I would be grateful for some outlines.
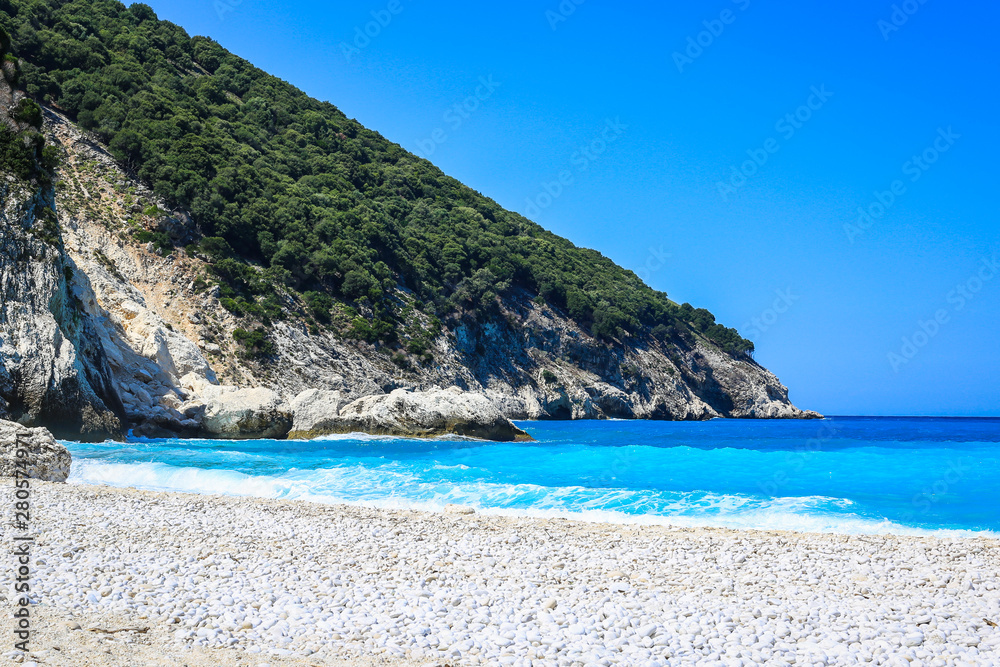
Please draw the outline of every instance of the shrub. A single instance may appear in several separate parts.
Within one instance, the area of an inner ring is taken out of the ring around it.
[[[351,338],[371,343],[382,341],[388,343],[392,342],[395,338],[395,327],[390,323],[382,320],[376,319],[371,322],[362,317],[357,317],[353,321],[347,335]]]
[[[240,305],[235,299],[229,298],[220,298],[220,304],[223,308],[237,317],[242,317],[244,313]]]
[[[215,259],[222,259],[234,256],[234,251],[230,245],[224,238],[218,237],[205,237],[200,242],[198,246],[203,253]]]
[[[168,234],[164,232],[153,232],[146,230],[142,230],[135,233],[135,238],[142,243],[151,243],[165,255],[173,253],[174,247]]]
[[[367,271],[355,269],[347,272],[340,290],[344,296],[350,299],[358,299],[365,296],[368,296],[370,291],[378,287],[377,282]]]
[[[665,341],[669,340],[676,333],[676,329],[671,325],[659,324],[652,328],[652,336],[658,340]]]
[[[310,313],[317,321],[323,324],[329,324],[331,320],[330,313],[334,305],[333,299],[327,294],[314,291],[310,291],[303,294],[305,300]]]
[[[18,122],[26,123],[37,129],[41,128],[43,121],[42,112],[40,106],[32,100],[28,98],[23,98],[18,102],[13,115]]]
[[[241,328],[237,328],[232,335],[234,339],[243,349],[241,356],[250,359],[259,359],[273,355],[275,351],[274,344],[268,337],[266,331],[262,328],[258,328],[252,331],[248,331]]]

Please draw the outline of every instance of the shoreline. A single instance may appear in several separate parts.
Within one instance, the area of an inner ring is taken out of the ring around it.
[[[990,537],[954,538],[663,527],[371,508],[300,501],[145,491],[125,488],[36,482],[33,497],[33,527],[38,537],[34,583],[45,627],[32,647],[49,664],[176,664],[210,665],[473,664],[653,664],[734,661],[792,664],[823,659],[829,664],[877,663],[893,656],[943,665],[1000,659],[1000,631],[985,621],[1000,623],[1000,541]],[[64,623],[95,624],[105,618],[149,631],[114,634],[71,629]]]
[[[923,537],[1000,539],[1000,530],[986,522],[937,520],[921,523],[905,512],[893,514],[894,507],[869,506],[851,510],[854,501],[819,490],[801,496],[777,494],[766,498],[744,490],[697,491],[698,486],[675,492],[657,487],[624,486],[621,492],[632,495],[628,502],[614,503],[618,489],[611,487],[603,497],[595,490],[593,495],[564,504],[556,492],[574,488],[573,481],[550,487],[552,498],[532,496],[534,488],[545,483],[536,478],[494,483],[490,495],[476,488],[466,488],[477,479],[432,480],[457,491],[437,490],[432,498],[426,494],[391,494],[380,492],[382,479],[366,468],[367,478],[353,481],[351,485],[328,484],[321,474],[341,470],[336,456],[320,463],[305,461],[300,468],[296,463],[280,462],[285,468],[260,470],[236,463],[220,463],[209,456],[187,463],[152,452],[147,460],[134,456],[112,462],[91,454],[105,446],[127,447],[129,443],[83,443],[61,440],[74,454],[74,471],[67,483],[108,485],[117,488],[139,488],[154,491],[315,502],[326,505],[344,505],[390,510],[440,512],[446,503],[468,504],[482,515],[538,519],[554,519],[623,525],[656,525],[671,528],[719,528],[737,530],[772,530],[845,535],[894,535]],[[358,453],[368,444],[405,443],[414,440],[408,437],[350,433],[297,442],[297,446],[348,443],[358,446]],[[262,455],[260,445],[274,444],[279,450],[283,441],[261,440],[235,441],[198,438],[198,452],[210,452],[221,443],[231,443],[239,454]],[[465,443],[504,446],[512,443],[491,443],[455,435],[432,439],[432,443]],[[184,440],[165,439],[164,452],[186,447]],[[134,438],[136,446],[159,447],[157,439]],[[462,459],[437,461],[443,469],[462,465]],[[240,449],[239,442],[255,443],[251,449]],[[812,504],[804,508],[793,501],[807,501]],[[544,448],[551,443],[544,441],[537,444]],[[616,459],[604,465],[618,465]],[[129,480],[127,487],[118,480]]]
[[[741,532],[753,532],[807,535],[825,535],[849,537],[910,537],[949,540],[964,539],[990,539],[1000,542],[1000,532],[987,529],[949,528],[925,528],[897,523],[885,519],[880,523],[872,522],[871,526],[885,526],[885,530],[876,531],[861,529],[851,532],[835,529],[823,530],[726,525],[723,521],[716,525],[706,523],[700,518],[661,514],[633,514],[611,510],[574,510],[484,507],[466,505],[480,517],[543,521],[554,520],[607,526],[640,527],[658,527],[670,531],[706,529]],[[250,494],[143,487],[129,485],[123,486],[93,481],[79,481],[69,478],[66,483],[71,486],[97,486],[112,489],[223,498],[269,500],[280,502],[300,502],[329,507],[347,507],[392,512],[413,512],[429,514],[441,514],[448,503],[438,506],[430,501],[409,501],[402,499],[385,498],[381,500],[350,500],[339,498],[324,499],[323,495],[295,498],[276,498]],[[681,521],[682,518],[690,518],[690,522]]]

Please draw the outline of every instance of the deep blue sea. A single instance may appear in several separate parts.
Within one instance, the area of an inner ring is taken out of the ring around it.
[[[1000,537],[1000,419],[839,417],[813,421],[714,420],[707,422],[600,421],[519,422],[538,442],[497,443],[458,439],[420,440],[359,435],[335,436],[309,441],[130,440],[126,443],[87,444],[67,442],[74,458],[70,481],[161,490],[242,495],[388,507],[434,509],[449,503],[472,505],[483,513],[565,517],[609,521],[848,533],[967,534],[972,530]]]

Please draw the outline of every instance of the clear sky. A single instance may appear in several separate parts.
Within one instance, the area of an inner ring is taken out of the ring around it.
[[[409,150],[421,153],[455,178],[580,245],[595,248],[680,302],[706,308],[756,342],[757,360],[781,377],[796,404],[828,414],[1000,415],[1000,265],[1000,261],[998,87],[1000,80],[1000,10],[995,3],[933,0],[808,3],[718,0],[677,3],[623,3],[601,0],[511,0],[491,3],[415,0],[297,1],[237,0],[147,0],[160,17],[219,41],[225,47],[341,110]]]

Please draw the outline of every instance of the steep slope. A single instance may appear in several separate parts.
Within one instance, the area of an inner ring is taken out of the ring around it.
[[[348,338],[312,326],[303,315],[274,322],[268,336],[273,348],[268,356],[253,356],[230,333],[247,323],[221,306],[220,290],[194,288],[211,270],[213,260],[199,253],[165,252],[153,243],[136,242],[132,224],[138,212],[165,206],[153,193],[123,172],[103,146],[90,140],[65,118],[50,111],[46,118],[49,143],[60,148],[58,201],[59,223],[67,255],[77,269],[75,284],[82,310],[93,320],[102,322],[101,340],[131,422],[183,431],[181,404],[199,393],[199,382],[271,387],[289,402],[302,391],[314,388],[341,391],[346,400],[401,388],[424,389],[453,386],[485,393],[511,418],[604,418],[705,419],[719,416],[768,418],[813,416],[796,409],[788,400],[787,391],[773,375],[748,358],[730,356],[695,333],[671,343],[631,339],[617,346],[602,342],[554,308],[534,301],[529,293],[513,291],[496,303],[501,316],[484,324],[475,312],[445,321],[420,354]],[[140,216],[149,229],[170,228],[175,235],[196,234],[182,212]],[[413,326],[434,327],[427,316],[413,311]]]
[[[5,294],[0,331],[0,416],[53,427],[66,437],[114,437],[127,424],[147,433],[201,434],[206,400],[220,395],[219,381],[237,387],[269,387],[260,402],[277,407],[309,389],[338,390],[345,400],[407,388],[459,387],[484,393],[510,418],[604,418],[705,419],[715,417],[816,417],[793,406],[778,379],[751,359],[752,345],[701,309],[679,306],[595,252],[578,248],[467,188],[343,115],[258,70],[203,38],[191,38],[138,3],[8,0],[0,5],[0,24],[12,31],[16,58],[8,58],[4,74],[43,103],[47,148],[19,118],[32,111],[34,127],[41,126],[42,112],[7,86],[7,127],[33,148],[44,175],[18,174],[17,152],[4,154],[2,277]]]
[[[189,36],[178,26],[159,20],[143,3],[127,7],[112,0],[8,0],[0,11],[0,24],[9,30],[22,67],[24,88],[39,101],[59,109],[100,141],[172,209],[188,210],[205,238],[169,236],[169,230],[137,230],[137,238],[156,242],[163,249],[194,242],[217,259],[209,276],[220,288],[223,308],[261,324],[265,336],[273,321],[287,317],[286,294],[297,300],[316,328],[330,329],[345,337],[418,350],[435,331],[410,327],[412,312],[424,313],[431,321],[474,312],[481,323],[499,323],[498,299],[523,291],[560,312],[594,337],[613,345],[632,337],[655,338],[663,342],[695,332],[732,355],[749,355],[754,346],[704,310],[673,302],[597,252],[576,246],[443,174],[440,170],[320,101],[250,65],[207,38]],[[243,339],[262,344],[259,336]]]

